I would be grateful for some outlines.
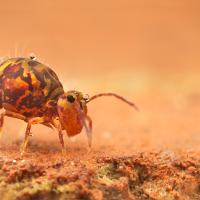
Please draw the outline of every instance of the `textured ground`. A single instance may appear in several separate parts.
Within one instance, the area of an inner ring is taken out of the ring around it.
[[[175,154],[171,151],[147,151],[133,154],[130,156],[106,156],[99,152],[83,155],[84,151],[81,149],[70,150],[69,155],[62,157],[59,153],[45,149],[34,152],[34,145],[32,148],[34,154],[25,156],[23,159],[18,156],[15,149],[9,150],[1,150],[0,164],[1,168],[0,173],[1,178],[0,191],[2,200],[23,199],[96,199],[124,199],[151,200],[155,199],[160,200],[164,199],[169,200],[178,199],[183,200],[196,199],[200,199],[200,154],[191,151]]]

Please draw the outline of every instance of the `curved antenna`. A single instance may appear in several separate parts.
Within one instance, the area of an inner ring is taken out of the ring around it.
[[[132,107],[136,110],[139,111],[139,109],[133,102],[129,101],[123,97],[117,94],[113,93],[101,93],[97,94],[89,98],[89,101],[88,99],[87,103],[97,98],[104,96],[113,96],[117,98],[126,103]]]

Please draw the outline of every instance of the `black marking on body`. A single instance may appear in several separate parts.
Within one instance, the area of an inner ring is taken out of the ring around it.
[[[33,91],[34,88],[33,88],[33,85],[32,85],[32,79],[31,79],[31,75],[30,72],[29,72],[26,74],[27,75],[27,77],[23,76],[23,71],[20,77],[21,77],[22,80],[25,81],[28,85],[29,86],[29,89],[30,91]],[[24,71],[24,70],[23,70]]]
[[[6,89],[4,91],[4,96],[3,101],[4,103],[8,103],[14,105],[15,105],[18,99],[23,95],[24,95],[25,91],[23,90],[19,90],[19,89],[12,92],[10,90]]]
[[[50,81],[50,87],[48,93],[46,97],[48,99],[50,98],[52,93],[53,93],[55,89],[60,88],[62,88],[62,91],[54,98],[56,98],[60,95],[64,93],[63,87],[54,71],[48,67],[46,67],[42,70],[43,71],[39,73],[37,69],[37,65],[35,69],[35,67],[32,67],[33,72],[36,77],[40,82],[40,86],[43,90],[47,85],[46,80],[49,79]]]
[[[43,106],[46,102],[45,96],[44,95],[42,96],[38,96],[36,97],[32,96],[31,92],[29,95],[23,98],[18,106],[19,109],[23,107],[24,105],[27,108],[42,108]]]
[[[40,65],[40,63],[34,60],[30,60],[29,62],[28,60],[28,65],[32,67],[37,66],[39,63]]]

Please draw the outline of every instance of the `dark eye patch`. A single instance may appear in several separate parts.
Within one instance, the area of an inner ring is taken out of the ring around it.
[[[68,95],[67,98],[68,102],[72,103],[76,100],[75,99],[72,95]]]

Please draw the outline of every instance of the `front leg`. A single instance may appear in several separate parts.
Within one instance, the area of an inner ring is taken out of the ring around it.
[[[53,124],[57,130],[58,132],[59,140],[62,147],[62,152],[65,153],[65,148],[63,136],[62,130],[62,126],[58,118],[54,118],[53,120]]]
[[[28,142],[29,136],[31,136],[31,126],[35,124],[41,124],[45,122],[44,117],[37,117],[33,118],[29,120],[28,121],[26,130],[25,135],[25,137],[20,149],[21,153],[21,155],[23,155],[27,146]]]

